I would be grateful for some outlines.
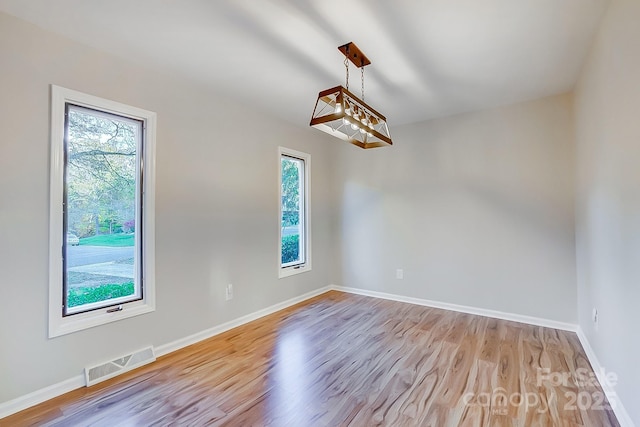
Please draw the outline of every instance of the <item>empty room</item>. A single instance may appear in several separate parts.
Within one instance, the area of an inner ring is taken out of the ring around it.
[[[640,117],[640,0],[399,0],[268,0],[172,1],[0,0],[0,426],[623,426],[640,425]]]

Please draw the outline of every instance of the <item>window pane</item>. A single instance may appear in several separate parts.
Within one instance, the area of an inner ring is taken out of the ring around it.
[[[67,104],[65,160],[65,199],[64,220],[65,225],[64,282],[65,315],[91,310],[138,299],[142,296],[136,265],[140,262],[139,250],[141,238],[140,222],[139,195],[139,163],[141,147],[142,122],[115,115]]]
[[[281,156],[281,180],[282,184],[281,193],[282,212],[281,225],[281,234],[282,244],[281,263],[283,267],[305,263],[304,244],[304,217],[304,160],[287,156]]]

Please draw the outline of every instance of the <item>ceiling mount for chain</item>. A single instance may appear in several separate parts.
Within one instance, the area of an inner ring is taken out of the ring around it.
[[[346,58],[350,60],[356,67],[361,68],[371,64],[371,62],[353,42],[350,42],[337,48],[344,54]]]

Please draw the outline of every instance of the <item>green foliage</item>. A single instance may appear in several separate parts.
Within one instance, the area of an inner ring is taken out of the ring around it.
[[[285,158],[283,157],[281,161],[282,171],[282,210],[283,214],[282,221],[282,227],[297,225],[299,222],[300,198],[300,169],[301,161]]]
[[[297,260],[299,257],[299,235],[296,234],[282,237],[282,251],[281,255],[282,263],[288,263]]]
[[[102,246],[115,247],[123,247],[134,246],[134,234],[107,234],[105,235],[101,235],[85,238],[80,239],[80,245]]]
[[[114,216],[110,218],[106,218],[102,216],[99,217],[100,229],[100,234],[107,234],[122,233],[123,229],[122,224],[118,222],[118,217]]]
[[[294,226],[299,224],[300,213],[296,210],[297,211],[283,211],[282,214],[282,227]]]
[[[66,179],[67,191],[67,217],[68,229],[83,237],[104,233],[116,233],[122,230],[122,222],[135,217],[137,131],[136,126],[131,123],[81,110],[71,109],[68,116],[67,173]]]
[[[107,284],[95,287],[82,287],[72,288],[68,290],[68,296],[67,301],[68,307],[73,307],[90,303],[98,302],[120,297],[128,296],[134,294],[134,282],[127,282],[129,283],[117,284]]]

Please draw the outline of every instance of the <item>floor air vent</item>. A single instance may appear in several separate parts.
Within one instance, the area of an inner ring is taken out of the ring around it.
[[[86,385],[90,386],[141,366],[152,362],[156,360],[153,348],[152,346],[104,363],[90,367],[85,368],[85,373]]]

